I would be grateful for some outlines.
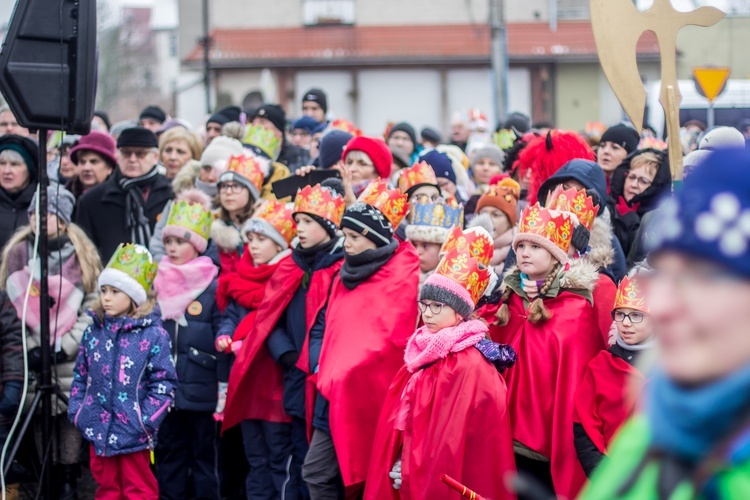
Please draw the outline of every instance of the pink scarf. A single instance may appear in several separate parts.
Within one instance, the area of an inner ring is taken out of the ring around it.
[[[418,329],[409,340],[407,344],[404,358],[406,366],[409,372],[414,373],[426,365],[444,358],[450,353],[456,353],[473,346],[486,337],[488,330],[487,324],[478,320],[470,320],[453,327],[444,328],[433,334],[425,327]]]
[[[165,256],[159,263],[154,285],[157,294],[157,298],[163,319],[177,319],[183,317],[189,305],[201,295],[215,279],[218,273],[218,268],[208,256],[201,256],[182,265],[175,265]]]

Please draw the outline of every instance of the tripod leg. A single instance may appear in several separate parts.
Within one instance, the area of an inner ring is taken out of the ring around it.
[[[28,413],[24,420],[20,429],[16,434],[13,446],[9,454],[6,458],[5,467],[3,473],[6,477],[15,458],[22,441],[22,439],[25,435],[33,419],[36,410],[41,400],[42,395],[42,391],[37,390],[33,399]]]

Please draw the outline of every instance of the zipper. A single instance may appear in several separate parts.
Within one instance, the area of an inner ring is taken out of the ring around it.
[[[119,358],[119,340],[118,336],[120,331],[119,329],[113,336],[113,353],[114,353],[112,365],[112,369],[110,371],[110,376],[112,377],[112,381],[109,396],[109,403],[114,411],[113,395],[116,383],[119,378],[120,361]],[[110,417],[105,435],[103,453],[102,451],[102,456],[106,456],[106,449],[108,445],[108,438],[113,421],[112,414]]]
[[[80,414],[82,410],[85,405],[86,399],[88,395],[90,387],[90,384],[87,382],[92,378],[88,375],[87,374],[87,379],[86,388],[84,393],[83,400],[81,405],[77,411],[74,418],[74,426],[77,427],[78,423],[78,419]]]
[[[216,356],[209,353],[203,351],[199,351],[199,350],[193,347],[189,347],[190,351],[194,356],[199,356],[197,355],[202,354],[214,360],[214,361],[218,360]]]
[[[144,365],[138,379],[136,386],[136,395],[137,409],[138,419],[141,426],[148,439],[149,443],[149,449],[153,451],[153,442],[151,434],[147,430],[143,421],[142,416],[140,400],[139,395],[140,383],[145,372],[147,363],[144,363]]]
[[[175,339],[173,348],[175,367],[177,363],[177,362],[179,347],[179,342],[178,344],[179,336],[179,330],[180,326],[175,319]]]

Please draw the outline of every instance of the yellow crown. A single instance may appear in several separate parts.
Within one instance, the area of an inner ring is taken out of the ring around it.
[[[446,254],[453,250],[459,250],[467,252],[485,266],[489,266],[494,252],[494,243],[492,237],[487,230],[481,227],[473,227],[463,231],[460,226],[454,226],[449,233],[439,252],[441,254]]]
[[[491,196],[505,197],[506,201],[510,202],[513,201],[507,197],[512,196],[516,201],[520,199],[520,190],[521,192],[520,184],[516,181],[508,176],[497,182],[489,186],[487,194]]]
[[[189,203],[185,199],[173,204],[170,210],[165,226],[177,226],[192,231],[202,238],[209,239],[211,224],[213,220],[213,214],[207,210],[199,203]]]
[[[646,300],[645,294],[642,288],[641,280],[637,274],[632,277],[624,277],[617,290],[613,309],[628,308],[640,311],[645,313],[649,313],[649,309]]]
[[[574,228],[572,217],[570,213],[564,212],[552,211],[542,207],[538,203],[527,207],[523,211],[520,225],[519,234],[530,234],[538,236],[549,241],[567,254],[571,244],[573,230]]]
[[[438,186],[437,180],[434,171],[430,165],[423,161],[415,164],[413,166],[402,171],[398,179],[398,187],[403,193],[407,193],[408,190],[418,185],[425,184]]]
[[[572,188],[565,190],[561,184],[549,195],[546,205],[547,209],[573,213],[581,224],[589,230],[591,230],[598,210],[593,201],[592,197],[587,195],[585,190],[579,190]]]
[[[257,192],[259,192],[263,184],[264,176],[260,166],[256,159],[250,156],[242,155],[231,156],[228,163],[226,172],[233,172],[247,179],[256,189],[255,198],[259,198]]]
[[[337,194],[333,194],[330,190],[323,188],[319,183],[314,186],[306,186],[298,191],[295,200],[294,210],[293,213],[301,212],[315,215],[331,221],[337,226],[340,225],[345,209],[345,202],[343,198]]]
[[[421,198],[412,204],[411,218],[410,224],[417,225],[442,227],[447,229],[455,226],[459,226],[463,227],[463,207],[457,204],[447,203],[441,199],[436,202],[429,201],[425,198]]]
[[[435,274],[448,278],[456,283],[468,292],[475,306],[482,296],[490,281],[490,274],[489,269],[478,260],[472,256],[470,252],[463,250],[454,249],[445,255],[438,265]]]
[[[290,245],[296,234],[296,226],[292,215],[292,211],[283,203],[273,200],[268,200],[261,205],[252,216],[252,218],[262,219],[271,224],[285,240]]]
[[[360,196],[358,200],[374,207],[381,211],[391,224],[395,230],[402,222],[409,210],[409,204],[407,200],[407,196],[397,189],[389,189],[386,181],[379,178],[370,183]]]
[[[273,133],[262,126],[258,125],[252,125],[247,127],[243,142],[259,149],[273,161],[277,160],[282,145],[280,139],[276,137]]]

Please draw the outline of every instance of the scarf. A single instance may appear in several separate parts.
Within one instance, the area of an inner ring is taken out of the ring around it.
[[[620,196],[617,201],[616,208],[619,214],[623,216],[634,211],[636,214],[641,204],[636,202],[635,203],[629,204],[624,198],[625,197]]]
[[[206,194],[213,200],[219,194],[218,187],[218,183],[209,183],[199,180],[201,179],[195,179],[195,188]]]
[[[634,352],[643,351],[651,349],[656,346],[656,339],[653,337],[650,339],[639,344],[631,345],[624,342],[619,333],[619,330],[616,330],[615,337],[616,344],[620,347],[628,351]]]
[[[374,249],[369,249],[358,254],[354,255],[345,254],[345,260],[340,272],[341,282],[348,290],[352,290],[372,276],[392,258],[399,244],[395,239],[391,239],[391,241],[385,246]]]
[[[646,389],[645,411],[652,426],[651,449],[662,451],[694,464],[711,452],[741,421],[750,407],[750,364],[746,364],[743,368],[719,380],[696,387],[683,387],[674,382],[662,371],[656,371]]]
[[[143,194],[144,189],[152,186],[157,179],[159,174],[156,165],[149,172],[139,177],[131,178],[123,177],[118,168],[115,173],[117,182],[120,187],[125,193],[125,226],[130,232],[130,243],[138,243],[148,247],[151,237],[151,229],[148,218],[145,212],[145,202]]]
[[[276,258],[269,263],[257,266],[253,266],[251,254],[247,251],[243,256],[235,272],[227,273],[219,279],[217,294],[217,304],[223,313],[232,299],[245,309],[254,310],[258,308],[264,296],[266,284],[278,267],[281,258]],[[280,253],[281,257],[288,255],[291,251],[286,250]]]
[[[502,276],[505,264],[505,261],[512,247],[512,243],[516,232],[515,228],[512,228],[494,239],[494,251],[490,263],[490,265],[494,267],[496,273],[500,276]]]
[[[303,278],[301,284],[304,289],[308,287],[313,271],[327,267],[331,265],[343,256],[343,252],[341,248],[343,244],[343,238],[333,238],[327,242],[322,243],[310,248],[303,248],[298,245],[292,252],[292,258],[304,272]]]
[[[435,333],[431,333],[425,326],[421,327],[412,335],[407,344],[404,359],[409,372],[414,373],[427,365],[444,358],[450,353],[456,353],[473,346],[486,337],[488,330],[487,324],[478,320],[469,320],[452,327],[446,327]]]
[[[201,256],[181,265],[175,265],[165,256],[159,263],[156,277],[154,281],[154,286],[157,293],[157,300],[161,311],[162,319],[167,320],[171,319],[176,320],[182,319],[189,305],[201,295],[215,279],[218,273],[218,268],[208,256]]]
[[[534,300],[539,295],[540,291],[544,284],[545,280],[531,280],[525,273],[521,273],[520,276],[521,287],[526,294],[529,301]]]

